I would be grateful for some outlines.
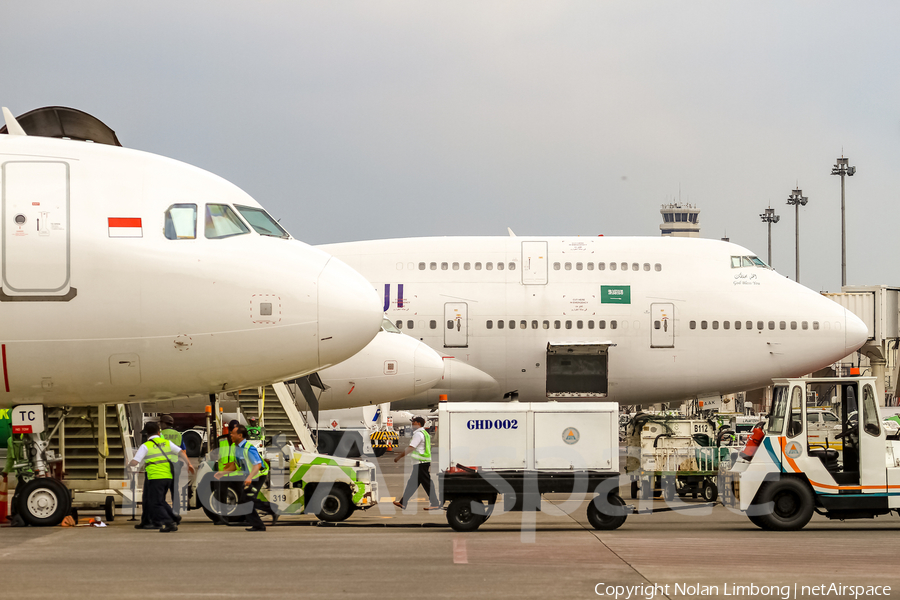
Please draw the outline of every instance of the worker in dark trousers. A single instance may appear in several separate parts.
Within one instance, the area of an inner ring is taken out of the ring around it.
[[[174,419],[171,415],[165,414],[160,418],[161,436],[183,450],[186,450],[182,438],[182,434],[174,429]],[[179,515],[181,506],[181,492],[182,486],[180,485],[181,465],[180,461],[172,464],[173,472],[172,484],[169,490],[172,501],[172,510],[174,515]]]
[[[215,478],[219,480],[233,472],[239,473],[244,477],[239,497],[239,505],[250,503],[250,512],[246,516],[246,520],[250,526],[246,531],[265,531],[266,527],[257,513],[257,509],[273,513],[273,525],[277,518],[277,514],[271,510],[269,504],[259,499],[259,493],[268,470],[256,447],[248,443],[248,435],[247,428],[241,424],[230,429],[231,439],[234,444],[234,461],[226,465],[224,469],[215,473]]]
[[[144,430],[149,439],[139,448],[129,466],[133,468],[144,462],[146,475],[142,512],[147,514],[147,524],[156,523],[161,525],[160,532],[168,532],[177,531],[177,523],[181,521],[181,517],[173,514],[165,499],[172,479],[172,464],[180,459],[187,465],[189,473],[193,474],[194,470],[184,451],[159,435],[160,430],[158,423],[146,423]]]
[[[407,503],[421,485],[429,498],[430,506],[425,510],[437,510],[441,509],[430,475],[431,453],[431,438],[425,428],[425,419],[420,416],[415,416],[412,421],[414,431],[409,446],[402,451],[393,461],[397,462],[408,454],[412,454],[414,469],[408,481],[402,497],[399,501],[393,501],[394,505],[402,509],[406,508]]]

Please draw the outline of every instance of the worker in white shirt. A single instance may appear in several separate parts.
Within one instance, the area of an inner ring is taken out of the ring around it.
[[[392,502],[396,506],[405,510],[408,501],[416,492],[420,484],[429,497],[430,505],[426,510],[440,510],[441,508],[430,474],[431,454],[431,437],[425,429],[425,419],[420,416],[415,416],[412,421],[414,431],[409,446],[402,451],[394,460],[395,463],[408,454],[412,454],[414,470],[408,481],[401,500]]]
[[[159,423],[150,422],[145,425],[145,432],[150,438],[139,448],[129,466],[133,468],[144,462],[146,477],[142,511],[148,515],[148,524],[153,522],[161,524],[160,532],[168,532],[177,531],[177,523],[181,520],[180,516],[174,515],[165,498],[173,479],[172,464],[181,459],[187,466],[189,473],[194,474],[194,469],[188,459],[185,451],[160,435]]]

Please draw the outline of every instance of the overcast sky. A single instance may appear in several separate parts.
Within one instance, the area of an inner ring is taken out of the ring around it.
[[[660,204],[679,199],[699,206],[702,237],[726,236],[766,258],[766,228],[758,216],[770,203],[783,218],[773,228],[773,264],[780,273],[794,277],[794,209],[785,200],[798,183],[810,202],[801,211],[801,282],[818,291],[840,289],[840,181],[829,170],[842,151],[859,170],[847,183],[848,275],[849,284],[899,284],[900,193],[900,4],[893,2],[676,2],[549,1],[357,2],[39,2],[6,0],[0,9],[0,102],[17,115],[47,104],[69,106],[92,113],[114,129],[123,145],[176,158],[219,174],[249,192],[297,237],[310,243],[431,235],[505,235],[508,226],[520,235],[659,235]]]

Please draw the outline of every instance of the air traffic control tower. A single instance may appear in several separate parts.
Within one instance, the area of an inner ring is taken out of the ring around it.
[[[699,209],[692,204],[678,203],[666,204],[662,205],[661,212],[663,218],[663,222],[660,226],[661,236],[699,238],[700,225],[699,224]]]

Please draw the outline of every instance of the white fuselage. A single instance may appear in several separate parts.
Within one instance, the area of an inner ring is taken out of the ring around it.
[[[749,259],[754,253],[734,244],[704,239],[613,237],[447,237],[364,241],[318,246],[353,266],[368,279],[383,298],[387,316],[410,335],[487,373],[500,384],[500,393],[517,391],[522,402],[547,398],[547,344],[608,344],[608,387],[603,398],[626,404],[648,404],[758,388],[767,385],[772,378],[802,375],[820,369],[861,347],[867,333],[863,322],[832,301]]]
[[[129,149],[75,141],[0,134],[0,166],[3,184],[0,317],[2,355],[0,406],[22,403],[68,405],[160,400],[256,386],[300,376],[340,362],[364,347],[379,330],[383,313],[370,285],[349,267],[325,253],[291,238],[260,235],[244,213],[240,218],[244,233],[217,237],[208,212],[260,208],[251,197],[223,179],[180,162]],[[176,236],[168,230],[166,217],[177,204],[181,229]],[[185,235],[183,216],[195,210],[194,235]]]

